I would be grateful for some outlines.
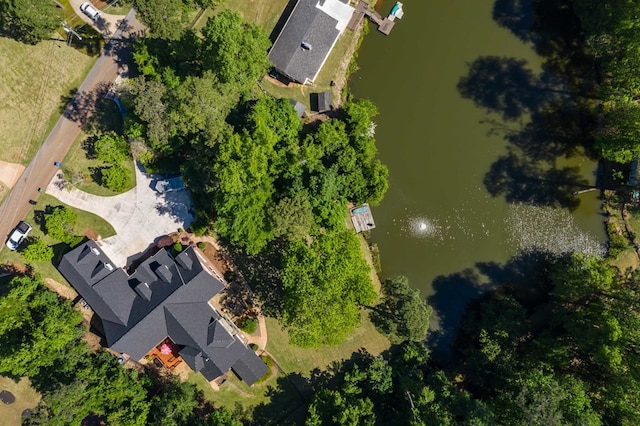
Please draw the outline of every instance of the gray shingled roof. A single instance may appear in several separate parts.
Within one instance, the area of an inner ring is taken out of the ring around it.
[[[269,57],[279,71],[302,84],[307,80],[313,82],[338,38],[340,33],[336,27],[338,21],[316,7],[318,0],[299,0],[269,53]],[[303,41],[311,45],[311,50],[306,50],[301,47]]]
[[[252,350],[247,348],[247,349],[243,355],[232,367],[233,371],[244,381],[250,386],[267,373],[268,369],[267,365],[258,357],[255,354]]]
[[[166,250],[162,250],[142,263],[130,277],[121,269],[112,269],[105,275],[103,270],[110,261],[92,240],[64,255],[58,268],[101,319],[108,346],[115,351],[128,354],[135,360],[140,359],[167,337],[181,347],[180,354],[192,369],[200,372],[209,380],[219,376],[236,364],[245,373],[238,373],[249,385],[256,381],[244,364],[264,363],[223,325],[221,317],[207,302],[224,288],[223,284],[204,270],[193,249],[188,248],[173,259]]]

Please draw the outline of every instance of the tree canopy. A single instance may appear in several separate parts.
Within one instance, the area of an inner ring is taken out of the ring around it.
[[[432,310],[421,297],[419,291],[410,287],[408,279],[403,276],[392,279],[382,281],[383,299],[371,312],[373,322],[384,334],[388,335],[391,341],[397,343],[404,340],[417,341],[422,341],[426,339],[429,326],[429,321]]]
[[[0,0],[0,32],[19,41],[30,44],[35,44],[50,37],[54,31],[60,24],[61,18],[54,3],[49,0]]]
[[[302,346],[316,346],[320,344],[337,344],[360,323],[360,313],[359,306],[369,304],[375,299],[375,293],[370,279],[368,266],[360,254],[358,241],[351,231],[345,231],[317,236],[311,244],[302,241],[291,244],[288,251],[283,255],[282,281],[284,288],[284,304],[283,321],[288,326],[292,342]]]

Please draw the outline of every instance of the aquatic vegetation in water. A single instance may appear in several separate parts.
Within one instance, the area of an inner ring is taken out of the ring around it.
[[[505,219],[505,227],[508,232],[510,241],[518,250],[526,252],[536,250],[542,250],[557,254],[575,252],[587,255],[605,256],[607,247],[593,236],[583,231],[576,225],[572,216],[567,210],[548,207],[541,207],[522,204],[514,204],[509,207],[508,213]]]

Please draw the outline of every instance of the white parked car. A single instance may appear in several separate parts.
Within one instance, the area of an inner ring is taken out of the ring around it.
[[[28,235],[32,229],[31,225],[23,221],[21,221],[11,234],[6,244],[10,250],[16,250]]]
[[[82,12],[94,21],[96,21],[100,18],[100,14],[99,10],[95,8],[92,4],[88,2],[85,2],[81,4],[80,9]]]

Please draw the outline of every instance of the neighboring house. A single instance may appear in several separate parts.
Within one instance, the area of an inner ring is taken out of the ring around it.
[[[147,259],[130,276],[122,269],[114,268],[112,262],[100,249],[94,241],[90,240],[64,256],[58,268],[61,272],[90,306],[101,321],[107,346],[114,351],[130,356],[133,360],[140,360],[148,354],[169,348],[173,353],[171,361],[183,361],[210,381],[231,369],[250,386],[267,372],[268,368],[256,354],[243,342],[235,325],[217,312],[209,301],[224,288],[223,284],[204,269],[192,247],[186,249],[174,258],[164,249]]]
[[[304,84],[313,84],[317,76],[338,39],[347,26],[355,9],[348,4],[348,0],[299,0],[294,8],[269,53],[269,57],[278,71],[295,81]]]

